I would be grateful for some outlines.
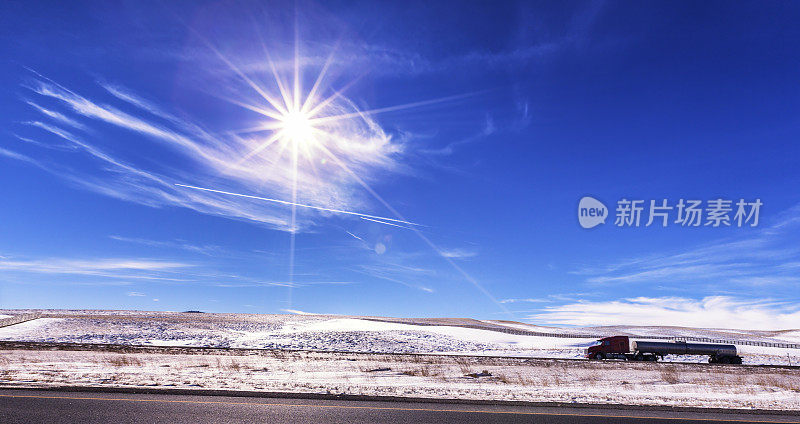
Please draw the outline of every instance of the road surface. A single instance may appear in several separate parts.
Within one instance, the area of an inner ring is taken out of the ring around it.
[[[0,420],[3,424],[20,423],[227,423],[290,423],[294,424],[357,423],[544,423],[722,423],[756,422],[767,423],[800,423],[800,416],[743,414],[711,412],[682,412],[653,410],[549,407],[507,406],[398,402],[318,400],[155,394],[131,394],[0,389]]]

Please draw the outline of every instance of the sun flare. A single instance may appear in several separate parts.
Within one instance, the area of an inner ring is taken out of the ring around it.
[[[257,104],[248,103],[230,97],[225,100],[268,118],[257,126],[232,132],[237,133],[269,133],[262,137],[242,139],[245,143],[242,147],[249,149],[233,167],[239,170],[263,172],[265,163],[272,165],[279,161],[287,149],[291,152],[290,166],[291,202],[283,201],[190,186],[186,187],[282,203],[292,206],[289,224],[290,241],[289,256],[289,287],[288,306],[292,304],[292,283],[294,279],[294,262],[297,227],[297,206],[339,213],[352,214],[346,211],[298,204],[299,179],[310,170],[316,174],[317,163],[328,167],[325,178],[332,179],[331,169],[337,169],[354,181],[396,217],[373,219],[369,215],[357,214],[362,219],[390,226],[398,226],[412,231],[470,283],[504,311],[509,310],[451,259],[412,223],[407,220],[373,189],[358,172],[366,165],[386,163],[387,156],[398,151],[390,148],[392,137],[383,132],[372,119],[373,115],[423,107],[446,102],[456,101],[475,95],[480,92],[467,93],[371,109],[362,109],[343,95],[359,78],[337,88],[331,87],[327,72],[334,59],[332,51],[309,90],[304,92],[298,47],[299,42],[296,35],[292,78],[288,81],[280,76],[276,65],[265,46],[265,51],[273,79],[267,81],[273,90],[258,84],[209,43],[209,47],[251,88],[261,97]],[[256,163],[244,164],[252,159]],[[301,166],[301,157],[305,160]]]
[[[242,131],[252,133],[269,132],[268,136],[254,140],[253,148],[242,157],[238,166],[257,156],[264,155],[275,157],[275,152],[270,150],[272,146],[277,146],[277,158],[287,149],[293,153],[295,165],[300,156],[309,161],[319,157],[329,156],[333,153],[324,146],[329,139],[336,138],[339,142],[347,141],[348,137],[343,137],[334,130],[331,133],[331,125],[335,126],[338,120],[358,119],[360,113],[339,114],[333,113],[329,110],[341,93],[335,92],[327,98],[320,97],[321,85],[325,76],[325,67],[318,76],[311,90],[306,93],[302,93],[299,68],[295,70],[293,82],[283,80],[273,66],[274,83],[277,88],[278,95],[270,94],[247,78],[243,76],[260,95],[265,102],[261,105],[244,104],[238,101],[234,102],[264,116],[267,120],[255,127]]]
[[[283,115],[279,120],[282,125],[280,129],[288,140],[297,144],[307,143],[312,140],[314,127],[309,116],[301,111],[297,110]]]

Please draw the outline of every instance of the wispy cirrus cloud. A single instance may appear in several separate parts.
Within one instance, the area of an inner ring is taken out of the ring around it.
[[[222,251],[221,247],[214,245],[199,245],[180,240],[168,241],[163,241],[131,237],[125,237],[116,235],[112,235],[108,238],[123,242],[137,244],[145,246],[179,249],[208,256],[219,256]]]
[[[25,102],[48,119],[31,121],[26,124],[40,129],[93,158],[95,166],[62,166],[67,161],[42,152],[32,155],[3,149],[2,156],[38,165],[80,187],[120,199],[154,207],[173,206],[189,208],[203,213],[258,222],[277,229],[289,230],[289,209],[279,205],[267,205],[252,199],[236,199],[213,193],[196,192],[175,186],[176,182],[202,183],[214,180],[214,187],[249,193],[268,193],[274,197],[290,199],[296,176],[298,202],[336,209],[367,208],[368,197],[350,173],[365,181],[374,179],[377,171],[383,172],[401,169],[399,158],[403,148],[369,116],[356,114],[331,130],[346,138],[346,142],[333,142],[327,147],[339,160],[301,165],[295,171],[289,156],[281,147],[255,155],[242,164],[242,158],[266,140],[263,134],[237,133],[228,128],[212,134],[190,120],[168,112],[157,104],[120,86],[102,81],[98,82],[114,100],[139,112],[125,112],[103,100],[92,100],[38,74],[23,86],[41,98],[62,105],[64,111],[44,107],[31,99]],[[170,155],[178,154],[180,159],[161,164],[151,156],[147,161],[120,152],[103,134],[102,127],[92,126],[99,123],[124,130]],[[355,108],[353,103],[339,95],[325,105],[337,114],[348,114]],[[320,213],[308,212],[299,216],[295,225],[300,228],[308,227]],[[243,128],[259,116],[243,109]],[[51,144],[40,140],[48,138],[40,135],[23,137],[41,146]],[[172,165],[178,162],[188,165],[179,169]],[[67,112],[77,118],[68,117]]]
[[[99,277],[104,279],[123,280],[138,280],[169,281],[173,282],[188,281],[180,275],[185,270],[194,266],[188,263],[140,258],[42,258],[32,259],[5,257],[0,259],[0,268],[4,273],[5,277],[36,274],[44,274],[70,276]]]
[[[295,288],[299,288],[324,285],[334,285],[339,286],[357,284],[356,282],[348,281],[274,281],[266,281],[249,278],[238,277],[238,281],[212,284],[216,287],[229,288],[258,287],[274,287]]]
[[[26,103],[38,111],[54,120],[67,125],[71,127],[80,129],[85,130],[87,129],[85,125],[80,123],[73,119],[68,117],[63,114],[46,108],[39,105],[33,101],[27,100]]]
[[[540,303],[551,302],[552,300],[545,298],[508,298],[506,299],[501,299],[500,302],[505,304],[510,303]]]
[[[2,156],[23,162],[30,163],[28,164],[40,165],[37,161],[23,154],[18,153],[10,150],[5,149],[0,147],[0,156]]]
[[[381,263],[363,264],[359,265],[352,270],[354,271],[378,279],[398,284],[432,294],[435,290],[426,284],[419,282],[422,278],[428,279],[433,272],[427,269],[386,262],[379,262]]]
[[[587,267],[573,271],[573,274],[586,276],[586,283],[603,285],[648,283],[672,287],[689,284],[708,283],[724,287],[747,286],[786,286],[797,285],[800,280],[795,274],[793,265],[800,259],[800,250],[792,241],[797,237],[799,230],[795,216],[800,214],[796,207],[782,214],[781,219],[753,233],[689,248],[678,252],[645,255],[601,266]]]
[[[11,134],[18,140],[27,144],[33,145],[39,147],[47,149],[59,150],[63,151],[68,150],[75,150],[75,147],[70,145],[64,144],[60,144],[46,143],[38,141],[28,137],[25,137],[15,133]],[[37,126],[34,122],[26,122],[25,124]]]
[[[800,250],[793,241],[798,237],[800,209],[795,207],[783,213],[772,223],[748,233],[668,253],[656,253],[635,257],[604,265],[582,268],[571,273],[585,277],[585,282],[594,287],[638,287],[644,285],[666,291],[682,293],[681,297],[635,297],[612,300],[589,301],[581,299],[542,308],[528,318],[534,321],[570,325],[622,325],[632,323],[647,325],[675,325],[701,327],[760,329],[800,328],[800,305],[785,299],[793,298],[800,281],[796,273],[800,257]],[[744,297],[759,289],[769,289],[780,301]]]
[[[478,253],[475,249],[457,248],[450,248],[452,249],[443,248],[441,249],[441,254],[447,258],[460,259],[464,259],[476,257]]]
[[[432,149],[422,149],[421,153],[432,155],[438,155],[443,156],[452,155],[460,147],[475,142],[493,134],[498,130],[491,116],[487,115],[481,129],[474,134],[458,140],[450,142],[443,147]]]
[[[172,114],[167,112],[161,107],[137,94],[123,86],[100,80],[96,82],[110,94],[120,100],[136,107],[150,114],[167,120],[181,127],[200,133],[203,133],[200,127],[192,125]]]
[[[742,299],[725,296],[710,296],[700,299],[695,299],[680,297],[638,297],[596,302],[584,301],[543,308],[541,312],[528,316],[529,321],[538,323],[579,326],[630,325],[670,325],[703,328],[728,328],[758,330],[780,330],[800,328],[800,305],[790,302],[765,299]]]
[[[43,282],[76,285],[126,285],[146,283],[173,284],[191,284],[195,286],[217,287],[221,288],[268,287],[298,288],[328,285],[338,286],[356,284],[356,282],[343,280],[323,280],[291,281],[272,280],[257,273],[238,272],[237,267],[209,260],[194,262],[133,257],[85,257],[81,258],[61,257],[38,257],[34,258],[10,256],[0,257],[0,280],[21,284]],[[133,243],[150,243],[154,240],[134,240]],[[260,259],[264,259],[264,255],[259,255]],[[180,244],[174,247],[181,249]]]
[[[337,54],[331,62],[344,72],[352,74],[363,74],[367,69],[371,75],[382,76],[416,76],[446,73],[467,69],[472,72],[481,73],[502,68],[506,70],[523,66],[528,66],[533,62],[544,60],[574,43],[576,39],[570,35],[551,40],[530,41],[491,51],[487,49],[475,49],[448,54],[427,55],[417,50],[407,50],[394,45],[373,43],[337,41]],[[304,47],[300,63],[304,66],[323,66],[329,59],[329,53],[333,47],[332,43],[320,41]],[[271,65],[265,62],[260,55],[253,54],[251,59],[244,57],[240,68],[248,72],[261,72],[270,71]],[[211,60],[205,55],[195,53],[190,56],[178,52],[182,59],[195,60],[206,64]],[[294,65],[293,61],[275,61],[274,66],[279,70],[290,70]]]

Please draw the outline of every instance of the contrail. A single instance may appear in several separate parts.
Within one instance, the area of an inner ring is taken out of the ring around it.
[[[249,195],[224,191],[176,183],[175,186],[216,193],[253,199],[260,200],[292,206],[307,208],[317,210],[350,215],[357,216],[379,222],[378,220],[395,222],[415,226],[421,226],[421,224],[417,224],[412,222],[384,217],[365,214],[356,212],[333,209],[291,202],[282,200]],[[386,222],[381,222],[387,224]],[[388,224],[392,225],[396,224]]]
[[[359,240],[365,243],[366,243],[362,238],[356,235],[349,231],[345,230],[345,232],[354,238]],[[2,258],[1,256],[0,258]]]
[[[378,223],[382,224],[401,228],[406,229],[413,230],[413,228],[411,228],[393,223],[365,217],[362,216],[361,219],[364,220]],[[403,222],[401,221],[396,221],[399,222]]]

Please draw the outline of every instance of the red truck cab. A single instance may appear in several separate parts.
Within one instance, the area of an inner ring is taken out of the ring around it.
[[[590,359],[603,359],[617,357],[626,354],[630,352],[630,344],[628,336],[613,336],[600,339],[593,345],[587,348],[586,357]]]

